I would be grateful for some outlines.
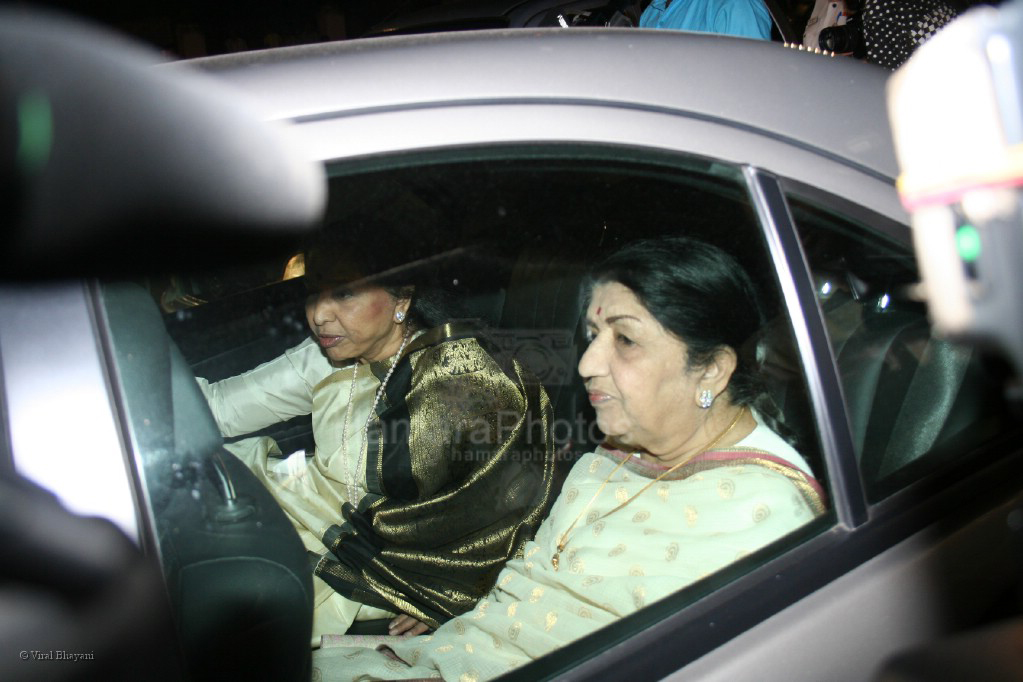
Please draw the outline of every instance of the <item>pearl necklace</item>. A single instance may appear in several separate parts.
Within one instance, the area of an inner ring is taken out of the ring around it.
[[[362,429],[362,441],[358,448],[359,454],[354,471],[349,469],[348,448],[348,429],[353,408],[353,400],[359,365],[357,360],[354,368],[345,420],[342,433],[342,450],[345,460],[346,486],[349,492],[349,502],[356,507],[361,499],[356,483],[356,477],[362,471],[365,452],[368,448],[367,443],[368,427],[376,413],[376,409],[388,383],[410,339],[410,330],[406,327],[402,342],[397,352],[392,358],[392,362],[377,391],[369,413]]]
[[[744,405],[727,428],[723,431],[705,448],[695,455],[684,459],[663,472],[636,493],[609,511],[595,519],[593,523],[610,515],[622,509],[656,483],[699,455],[710,451],[733,430],[746,410]],[[628,455],[619,462],[599,487],[597,491],[575,518],[569,527],[562,533],[556,546],[556,550],[551,559],[551,564],[555,571],[559,571],[560,555],[567,545],[572,531],[577,523],[591,506],[616,473],[632,456]]]

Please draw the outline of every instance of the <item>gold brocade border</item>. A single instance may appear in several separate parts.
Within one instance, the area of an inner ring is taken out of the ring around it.
[[[402,357],[410,355],[414,352],[424,348],[450,339],[456,336],[478,333],[478,329],[467,323],[449,322],[430,329],[417,336],[408,346],[405,350]]]
[[[754,448],[744,447],[730,447],[701,454],[675,471],[666,476],[661,480],[682,480],[698,473],[721,467],[757,466],[785,476],[794,484],[816,516],[823,514],[828,509],[823,492],[809,482],[809,475],[794,465],[773,461],[765,457],[782,458],[772,453]],[[629,459],[624,463],[624,468],[635,474],[648,478],[655,478],[664,471],[629,454],[622,454]],[[744,457],[721,460],[702,458],[712,453],[733,452],[749,453],[749,457]],[[596,453],[614,461],[620,461],[621,456],[604,448],[598,448]]]
[[[353,587],[359,579],[366,580],[364,575],[354,572],[344,565],[332,560],[327,556],[323,556],[317,563],[313,570],[314,575],[322,578],[326,575],[353,585]],[[438,628],[441,623],[404,598],[401,593],[394,590],[388,590],[385,599],[395,608],[396,612],[407,614],[427,624],[433,629]],[[361,587],[357,589],[370,590],[366,587]],[[373,583],[367,580],[366,585],[370,585]]]

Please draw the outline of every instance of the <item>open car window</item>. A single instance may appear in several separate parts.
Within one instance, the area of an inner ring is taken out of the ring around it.
[[[344,240],[355,220],[377,226],[359,231],[359,253],[403,254],[397,270],[426,271],[449,295],[458,320],[474,326],[501,362],[516,363],[538,378],[551,407],[550,435],[564,473],[603,441],[576,366],[585,347],[581,285],[594,262],[638,239],[670,235],[686,236],[709,243],[731,255],[750,275],[767,320],[755,337],[746,340],[763,367],[764,388],[777,409],[777,433],[799,454],[821,486],[820,507],[786,526],[792,529],[751,552],[737,548],[729,558],[695,574],[674,568],[691,560],[667,542],[655,567],[629,560],[627,542],[599,539],[598,520],[582,515],[580,531],[603,547],[603,558],[587,566],[581,555],[565,555],[566,572],[594,573],[580,600],[589,605],[571,614],[546,613],[541,617],[552,641],[566,644],[609,624],[617,637],[628,636],[714,591],[828,528],[834,522],[826,502],[828,481],[803,365],[770,254],[740,168],[707,159],[600,147],[546,146],[443,152],[331,166],[326,229]],[[213,271],[168,273],[140,283],[157,310],[187,372],[210,383],[235,376],[308,345],[306,298],[317,293],[296,257],[306,245],[297,241],[274,258],[248,263],[241,245],[237,260]],[[136,437],[152,514],[168,571],[188,548],[167,517],[167,486],[189,487],[192,474],[175,471],[165,449],[182,445]],[[299,458],[310,462],[322,455],[316,417],[299,407],[282,419],[246,433],[224,433],[228,449],[255,439],[272,439],[271,468],[284,472]],[[111,314],[112,337],[130,336],[131,315]],[[679,509],[675,524],[700,529],[700,508]],[[123,396],[130,413],[146,382],[124,387]],[[352,419],[342,410],[319,422],[338,431]],[[239,468],[229,452],[217,453],[229,471]],[[659,527],[638,530],[637,541],[659,534]],[[627,511],[639,528],[645,520],[640,508]],[[505,635],[528,627],[513,618]],[[539,600],[525,599],[523,620]],[[601,581],[600,571],[616,573],[615,580]],[[571,498],[571,489],[558,487],[554,493]],[[716,496],[733,494],[723,482]],[[539,644],[530,657],[548,653]],[[210,514],[227,514],[219,505]],[[466,517],[481,510],[464,509]]]

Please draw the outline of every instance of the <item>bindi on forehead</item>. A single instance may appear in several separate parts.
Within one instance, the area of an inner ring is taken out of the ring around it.
[[[598,306],[596,313],[599,317],[600,316],[603,308]]]

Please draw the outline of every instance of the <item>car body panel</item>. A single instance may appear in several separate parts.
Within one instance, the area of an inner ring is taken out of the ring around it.
[[[961,616],[992,586],[1014,578],[1004,574],[1014,568],[1009,558],[1018,551],[1018,537],[1006,536],[1005,529],[1017,524],[1023,497],[1018,494],[960,528],[949,531],[945,522],[931,525],[842,576],[826,587],[799,601],[665,679],[674,681],[698,679],[713,682],[741,679],[780,679],[811,682],[826,679],[838,682],[874,679],[879,671],[879,661],[955,630]],[[989,579],[977,581],[977,575],[985,575]]]
[[[69,510],[88,516],[100,516],[111,520],[136,542],[141,542],[139,508],[135,496],[136,484],[122,438],[101,353],[101,342],[95,334],[86,287],[79,283],[38,286],[10,286],[0,289],[0,362],[13,463],[17,472],[56,494]]]
[[[825,183],[833,193],[857,192],[861,178],[835,177],[833,183],[813,157],[892,186],[897,170],[883,103],[884,71],[856,62],[791,50],[775,44],[718,36],[639,30],[541,29],[490,31],[375,39],[212,58],[191,62],[255,96],[266,118],[354,127],[309,131],[310,149],[331,141],[317,158],[341,158],[408,148],[425,148],[493,141],[588,139],[675,148],[703,147],[802,180]],[[808,82],[814,85],[814,100],[807,103],[808,116],[794,116],[789,92],[799,92]],[[855,200],[881,205],[884,212],[905,221],[901,208],[881,190]],[[735,64],[723,82],[720,69],[687,69],[683,65],[707,62]],[[720,124],[719,132],[685,130],[688,121]],[[757,142],[780,141],[775,152],[757,153]],[[806,150],[809,155],[790,159],[794,150]]]
[[[868,206],[897,221],[906,217],[891,184],[856,166],[836,164],[823,155],[756,131],[731,126],[722,120],[711,121],[659,111],[639,110],[596,103],[512,103],[494,102],[368,113],[315,121],[301,125],[294,133],[308,153],[326,161],[365,157],[411,150],[469,147],[482,144],[549,143],[594,143],[652,149],[676,149],[737,163],[749,163],[788,177],[794,177]],[[494,120],[515,121],[495,131]],[[431,129],[429,138],[417,131]]]

